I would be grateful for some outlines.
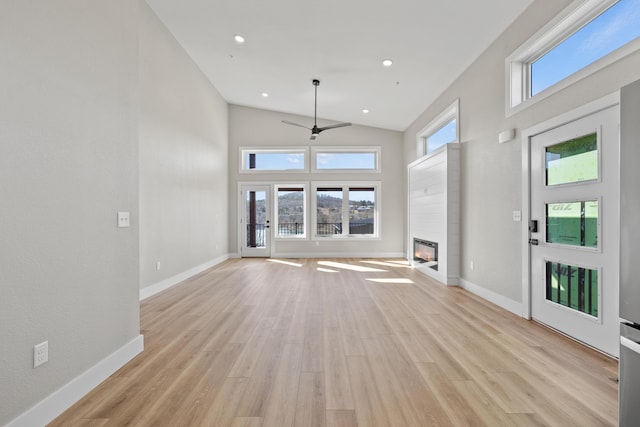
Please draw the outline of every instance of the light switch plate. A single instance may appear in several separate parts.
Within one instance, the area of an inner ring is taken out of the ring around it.
[[[129,227],[130,225],[130,213],[128,212],[118,212],[117,219],[118,217],[118,227],[120,228]]]
[[[513,213],[513,221],[519,222],[520,220],[521,222],[521,211],[519,210],[514,210]]]

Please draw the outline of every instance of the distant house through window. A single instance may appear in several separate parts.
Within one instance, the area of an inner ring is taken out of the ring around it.
[[[319,182],[314,184],[314,234],[315,238],[324,238],[349,237],[354,238],[371,237],[375,238],[379,236],[378,224],[379,220],[379,182],[369,183],[355,182],[342,184]]]

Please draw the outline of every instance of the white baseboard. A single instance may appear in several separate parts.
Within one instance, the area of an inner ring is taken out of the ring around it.
[[[4,427],[29,427],[44,426],[49,423],[123,366],[144,350],[144,338],[142,334],[137,337],[80,375],[9,423]]]
[[[168,289],[189,278],[204,271],[229,259],[229,255],[227,254],[206,263],[197,266],[178,274],[163,280],[159,282],[141,289],[139,298],[141,301],[167,289]]]
[[[325,252],[327,253],[319,252],[302,252],[288,253],[282,252],[284,253],[272,253],[270,257],[275,258],[350,258],[406,258],[404,253],[400,252],[379,253],[369,253],[347,252],[342,253],[336,252]]]
[[[519,316],[523,316],[523,307],[522,303],[517,302],[504,296],[482,287],[466,280],[460,278],[460,287],[492,303],[498,306]]]

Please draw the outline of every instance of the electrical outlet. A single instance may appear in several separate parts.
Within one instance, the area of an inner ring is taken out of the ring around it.
[[[34,368],[35,368],[47,362],[48,362],[48,340],[34,346]]]
[[[118,212],[117,219],[118,217],[118,227],[121,228],[125,228],[130,226],[130,213],[128,212]]]

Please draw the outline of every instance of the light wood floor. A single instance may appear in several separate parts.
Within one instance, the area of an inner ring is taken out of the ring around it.
[[[147,300],[141,304],[141,326],[146,350],[53,422],[51,426],[386,426],[617,426],[617,362],[531,322],[521,319],[458,288],[445,288],[408,267],[401,260],[285,260],[246,259],[229,261]]]

